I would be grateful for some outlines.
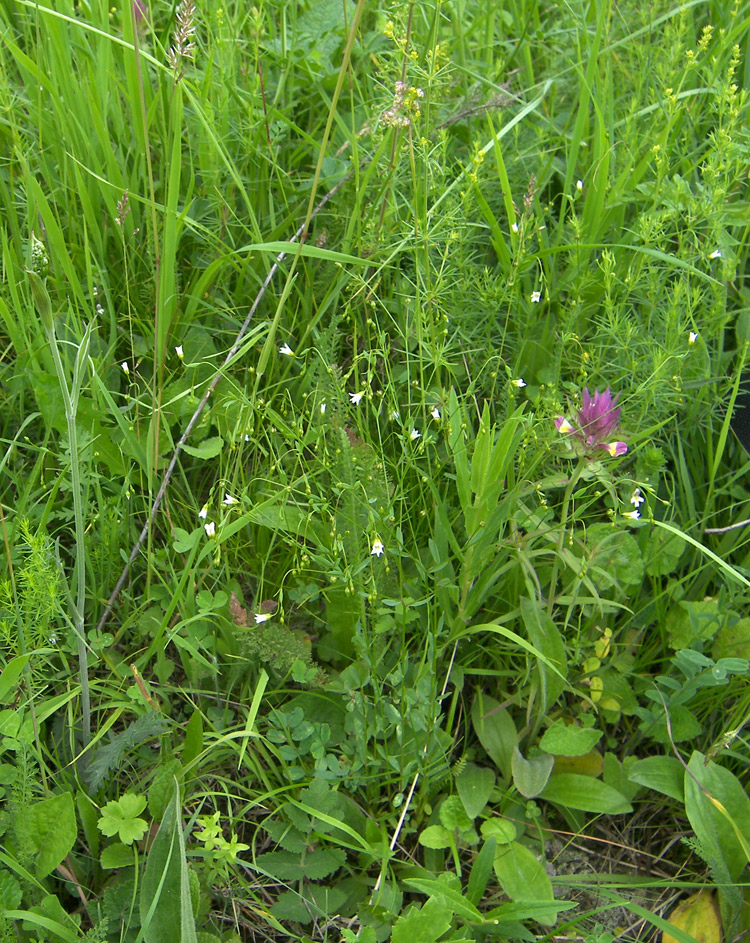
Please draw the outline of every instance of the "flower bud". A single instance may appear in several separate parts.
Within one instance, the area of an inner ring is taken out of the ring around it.
[[[32,231],[30,238],[29,245],[29,268],[34,272],[43,278],[49,273],[49,260],[44,243],[36,237]]]
[[[53,331],[53,319],[51,301],[43,279],[34,271],[27,270],[34,302],[43,324],[46,331],[50,333]]]

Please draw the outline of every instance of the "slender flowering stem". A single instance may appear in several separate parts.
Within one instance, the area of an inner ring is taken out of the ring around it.
[[[560,561],[564,545],[569,507],[574,489],[588,463],[586,457],[582,457],[568,483],[564,496],[561,512],[559,536],[553,564],[553,568],[548,591],[548,610],[551,616],[556,596],[556,588]]]
[[[47,327],[48,340],[60,387],[64,405],[68,436],[70,459],[71,489],[73,502],[75,537],[75,569],[77,580],[76,597],[73,606],[73,622],[77,639],[77,651],[79,663],[83,736],[83,748],[86,749],[91,739],[91,717],[87,646],[85,639],[85,608],[86,578],[85,551],[85,527],[77,436],[76,416],[81,384],[82,365],[87,355],[91,330],[87,328],[77,354],[72,385],[69,389],[53,323]]]

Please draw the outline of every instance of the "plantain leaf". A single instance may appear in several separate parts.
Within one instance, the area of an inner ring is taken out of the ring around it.
[[[481,767],[469,762],[464,769],[456,779],[456,787],[464,809],[470,819],[476,818],[486,806],[495,783],[495,775],[492,770],[485,767]]]
[[[536,902],[547,902],[555,900],[551,883],[544,866],[529,849],[517,842],[513,842],[508,845],[498,846],[494,861],[495,873],[506,895],[513,901]],[[538,922],[547,925],[554,925],[556,918],[556,912],[545,912],[536,917]]]
[[[629,776],[630,781],[654,790],[675,799],[681,803],[685,802],[684,783],[684,773],[682,765],[675,757],[665,756],[651,756],[635,762],[630,769]]]
[[[541,754],[526,760],[517,747],[514,751],[512,761],[513,783],[524,798],[533,798],[541,793],[548,781],[554,765],[554,757],[549,754]]]
[[[518,734],[514,723],[508,712],[494,699],[479,692],[473,703],[471,713],[472,725],[479,740],[506,780],[511,779],[511,764],[513,753],[518,743]]]
[[[196,933],[180,817],[179,796],[179,786],[175,780],[173,797],[169,803],[147,858],[140,895],[140,913],[145,943],[163,943],[166,939],[177,943],[196,943]]]
[[[73,798],[69,791],[34,804],[27,811],[26,827],[32,844],[36,850],[35,865],[35,873],[38,878],[46,877],[62,862],[72,849],[77,836],[77,826]]]
[[[624,814],[632,811],[632,805],[619,791],[599,780],[577,774],[561,774],[552,776],[539,797],[571,809],[606,814]]]

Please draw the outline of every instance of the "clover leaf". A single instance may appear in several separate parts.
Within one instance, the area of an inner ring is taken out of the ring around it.
[[[98,828],[105,835],[109,837],[117,835],[122,843],[128,845],[143,838],[148,828],[147,822],[143,819],[138,817],[146,806],[146,796],[127,793],[118,800],[110,801],[103,807],[101,816],[98,822]]]

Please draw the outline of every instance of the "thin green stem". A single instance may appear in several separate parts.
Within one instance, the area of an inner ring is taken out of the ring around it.
[[[72,389],[68,386],[55,332],[53,326],[47,328],[51,352],[58,378],[63,399],[69,443],[71,484],[73,502],[75,537],[75,568],[77,580],[76,596],[73,607],[73,621],[77,638],[77,648],[81,689],[81,700],[83,731],[83,750],[87,748],[91,738],[91,716],[87,653],[85,637],[85,603],[86,585],[84,515],[78,446],[76,417],[80,385],[80,369],[86,355],[90,335],[87,329],[78,351]]]
[[[565,539],[567,519],[573,490],[587,465],[586,457],[581,457],[578,465],[568,483],[563,500],[559,529],[559,536],[554,558],[552,574],[550,581],[548,595],[548,613],[552,615],[556,594],[556,588],[560,561]]]

